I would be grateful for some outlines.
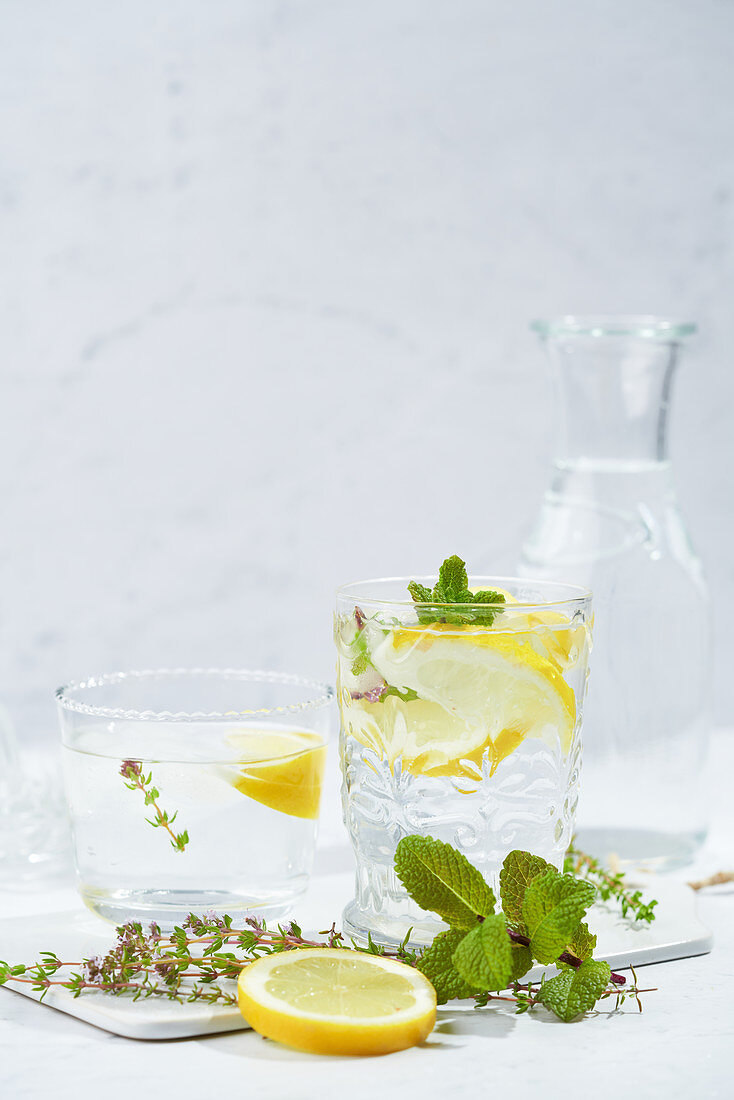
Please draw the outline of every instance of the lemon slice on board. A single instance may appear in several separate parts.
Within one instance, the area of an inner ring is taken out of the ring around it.
[[[241,793],[275,810],[291,816],[313,819],[318,816],[323,774],[326,756],[326,747],[322,737],[312,731],[298,730],[249,730],[230,734],[226,741],[237,753],[238,763],[227,768],[227,780]]]
[[[523,634],[501,633],[471,627],[458,630],[449,624],[433,624],[427,627],[406,627],[395,630],[373,651],[372,662],[386,681],[401,690],[412,689],[420,698],[406,702],[393,695],[374,705],[359,700],[347,708],[347,731],[392,763],[400,757],[404,768],[414,774],[482,777],[479,765],[485,751],[492,757],[492,770],[526,738],[539,738],[568,752],[576,719],[575,694],[563,678],[556,662],[540,654]]]
[[[394,960],[343,949],[321,948],[301,948],[260,958],[241,972],[238,985],[239,1008],[246,1021],[262,1035],[303,1051],[339,1055],[377,1055],[401,1050],[423,1041],[433,1028],[436,1016],[436,995],[433,986],[418,970]]]

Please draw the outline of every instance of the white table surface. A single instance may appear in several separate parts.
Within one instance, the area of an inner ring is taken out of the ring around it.
[[[644,967],[638,972],[642,985],[658,987],[645,997],[642,1016],[630,1005],[612,1017],[605,1012],[567,1026],[539,1014],[513,1015],[510,1006],[476,1011],[440,1010],[437,1026],[424,1046],[377,1059],[327,1058],[290,1051],[249,1031],[168,1042],[139,1042],[115,1036],[0,988],[0,1100],[111,1098],[198,1098],[230,1095],[273,1100],[336,1096],[355,1100],[409,1096],[418,1098],[509,1095],[510,1091],[552,1098],[661,1097],[734,1097],[734,884],[699,893],[699,916],[714,931],[715,949],[706,956]],[[734,817],[730,777],[734,772],[734,733],[722,730],[714,738],[711,773],[713,822],[708,841],[694,866],[674,876],[683,880],[734,867]],[[0,892],[0,918],[70,908],[78,904],[70,883],[50,887]],[[333,777],[325,810],[316,868],[322,873],[344,871],[350,859],[338,815]],[[319,910],[313,890],[303,906],[308,914]]]

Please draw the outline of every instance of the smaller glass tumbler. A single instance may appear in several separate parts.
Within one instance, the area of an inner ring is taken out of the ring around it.
[[[408,578],[362,582],[339,588],[335,621],[341,725],[340,748],[344,816],[356,857],[356,896],[344,912],[344,931],[362,942],[370,935],[383,945],[400,942],[412,927],[411,943],[427,943],[443,925],[419,909],[406,894],[393,869],[397,843],[409,834],[429,835],[457,847],[477,866],[496,890],[503,858],[513,849],[530,850],[560,867],[572,833],[578,793],[581,744],[580,733],[590,642],[591,597],[587,590],[555,583],[469,577],[471,591],[485,591],[483,603],[455,605],[414,604],[407,593]],[[437,578],[418,578],[430,590]],[[497,593],[494,603],[486,590]]]
[[[258,671],[181,669],[115,673],[67,685],[56,691],[62,730],[65,784],[72,825],[78,887],[84,901],[96,913],[109,920],[155,919],[166,926],[212,910],[234,914],[251,911],[270,917],[283,916],[306,889],[312,865],[333,689],[294,675]]]

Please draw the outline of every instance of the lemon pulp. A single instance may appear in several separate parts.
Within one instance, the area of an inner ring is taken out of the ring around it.
[[[228,778],[234,787],[243,794],[275,810],[292,816],[313,819],[318,816],[321,790],[326,754],[326,747],[322,738],[312,731],[298,730],[248,730],[228,735],[227,742],[237,751],[238,763],[228,771]]]
[[[323,948],[302,948],[283,954],[265,956],[243,970],[239,978],[238,991],[240,1010],[250,1025],[261,1034],[298,1049],[320,1053],[343,1054],[380,1054],[406,1048],[425,1039],[435,1023],[436,995],[431,983],[417,970],[394,960],[341,949]]]

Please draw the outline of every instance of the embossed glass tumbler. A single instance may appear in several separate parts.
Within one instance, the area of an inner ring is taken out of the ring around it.
[[[344,911],[344,930],[356,939],[396,944],[411,930],[411,943],[427,943],[443,926],[437,918],[420,910],[405,892],[392,867],[398,841],[411,834],[429,835],[460,848],[496,888],[503,859],[513,848],[532,851],[560,867],[572,833],[578,793],[581,746],[580,730],[590,647],[591,597],[587,590],[558,583],[470,577],[471,591],[495,590],[496,601],[462,605],[414,604],[407,591],[408,578],[367,581],[339,588],[334,628],[338,655],[338,695],[341,717],[340,751],[344,818],[356,856],[356,896]],[[437,578],[417,578],[430,589]]]

